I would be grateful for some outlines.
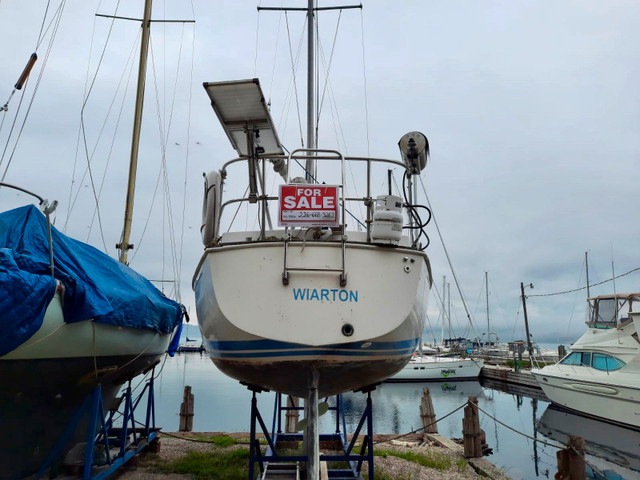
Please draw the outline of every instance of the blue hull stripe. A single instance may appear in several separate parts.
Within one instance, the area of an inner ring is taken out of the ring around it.
[[[362,345],[369,342],[359,342],[344,344],[337,344],[318,346],[314,346],[271,340],[237,341],[205,341],[206,348],[211,356],[215,358],[234,358],[238,359],[247,358],[281,357],[286,356],[306,357],[315,356],[352,357],[403,356],[413,354],[420,339],[414,339],[397,342],[371,342],[370,346],[363,348]]]

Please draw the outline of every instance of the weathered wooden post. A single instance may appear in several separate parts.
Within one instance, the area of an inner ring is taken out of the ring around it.
[[[564,345],[559,345],[558,348],[558,358],[559,360],[565,357],[566,355],[566,349]]]
[[[584,441],[581,437],[573,436],[569,436],[569,440],[566,448],[558,451],[557,456],[558,471],[555,476],[555,480],[581,480],[586,478],[586,467],[584,457]]]
[[[482,432],[479,423],[479,416],[477,407],[478,403],[477,397],[469,397],[467,405],[464,409],[463,428],[463,436],[464,458],[475,458],[482,457]]]
[[[297,429],[296,427],[298,423],[299,419],[299,410],[287,410],[285,417],[286,418],[285,425],[285,433],[296,433]],[[299,398],[288,395],[287,398],[287,407],[299,407]]]
[[[424,433],[438,433],[436,418],[430,393],[429,389],[425,387],[423,390],[423,395],[420,406],[420,415],[422,420],[423,430]]]
[[[180,416],[179,431],[192,431],[193,426],[194,406],[194,396],[191,392],[191,386],[185,386],[184,389],[183,401],[180,407]]]

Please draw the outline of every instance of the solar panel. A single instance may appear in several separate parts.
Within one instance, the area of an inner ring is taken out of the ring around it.
[[[233,147],[241,157],[249,154],[247,140],[247,129],[253,132],[258,131],[256,142],[259,147],[258,152],[262,155],[280,155],[284,153],[267,107],[258,79],[249,79],[245,80],[220,82],[207,82],[203,85],[211,100],[211,104],[223,127]]]

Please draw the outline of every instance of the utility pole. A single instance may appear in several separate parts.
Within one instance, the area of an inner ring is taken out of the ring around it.
[[[530,360],[533,355],[533,350],[529,330],[527,313],[526,304],[526,297],[524,291],[524,285],[521,281],[521,290],[523,307],[525,326],[526,333],[527,347],[529,352]],[[529,284],[530,287],[533,288],[533,284]]]

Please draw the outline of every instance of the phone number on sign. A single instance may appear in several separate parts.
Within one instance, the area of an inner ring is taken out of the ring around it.
[[[282,214],[282,218],[285,220],[312,219],[331,220],[335,219],[335,211],[283,211]]]

